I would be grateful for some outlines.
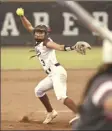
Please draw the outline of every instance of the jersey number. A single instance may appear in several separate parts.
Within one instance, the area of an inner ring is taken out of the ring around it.
[[[41,59],[42,65],[45,66],[45,63],[43,59]]]

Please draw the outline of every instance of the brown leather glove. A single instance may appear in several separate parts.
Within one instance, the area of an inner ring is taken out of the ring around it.
[[[87,54],[86,53],[86,49],[89,49],[90,51],[91,47],[87,42],[83,41],[78,41],[74,46],[75,50],[79,53],[83,55]]]

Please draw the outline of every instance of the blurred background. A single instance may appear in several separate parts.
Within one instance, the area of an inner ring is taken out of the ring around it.
[[[41,68],[39,64],[39,63],[34,60],[30,61],[29,63],[29,58],[32,54],[28,51],[33,48],[34,42],[32,35],[28,32],[26,30],[23,26],[21,22],[19,17],[15,13],[17,8],[20,7],[24,8],[25,12],[25,15],[32,24],[34,27],[39,24],[44,24],[50,27],[51,29],[51,38],[56,42],[60,44],[71,45],[75,44],[77,41],[81,40],[86,41],[91,44],[92,48],[92,51],[88,51],[87,55],[86,56],[82,56],[73,52],[68,53],[62,52],[57,54],[57,56],[62,63],[66,68],[94,68],[98,66],[101,62],[101,51],[102,41],[98,34],[91,32],[84,26],[82,21],[79,21],[77,17],[66,7],[60,5],[54,0],[2,0],[0,6],[0,20],[1,42],[0,42],[2,49],[1,51],[2,69],[7,69],[28,68]],[[102,25],[105,24],[111,31],[112,29],[112,19],[111,15],[112,11],[112,2],[110,1],[80,1],[78,0],[79,5],[80,4],[88,11],[99,21],[100,21]]]

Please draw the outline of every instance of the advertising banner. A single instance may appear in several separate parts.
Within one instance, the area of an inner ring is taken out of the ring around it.
[[[29,45],[33,43],[34,42],[33,37],[23,26],[20,19],[16,14],[16,9],[20,7],[24,8],[25,12],[25,15],[35,28],[38,24],[44,24],[51,28],[51,38],[57,42],[61,44],[73,44],[79,40],[84,40],[94,45],[101,45],[101,38],[96,33],[92,32],[91,32],[85,27],[83,22],[78,20],[78,18],[66,7],[64,7],[55,2],[5,2],[1,4],[0,5],[0,23],[1,43],[3,45]],[[111,31],[112,29],[112,15],[111,17],[112,11],[112,2],[106,1],[91,1],[80,1],[79,3],[97,19],[103,25],[105,24]]]

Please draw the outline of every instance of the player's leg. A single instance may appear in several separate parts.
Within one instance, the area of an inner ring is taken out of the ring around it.
[[[72,100],[66,95],[67,93],[67,87],[66,82],[67,78],[67,74],[64,68],[60,66],[59,68],[58,66],[55,74],[52,78],[53,80],[53,85],[54,89],[57,99],[62,101],[64,105],[65,105],[71,110],[75,113],[77,113],[77,109],[75,103],[72,101],[74,100]]]
[[[77,113],[77,110],[76,105],[71,98],[68,97],[64,99],[64,105],[65,105],[71,110],[75,113]]]
[[[52,81],[49,77],[44,78],[46,79],[41,80],[37,86],[35,88],[35,94],[40,100],[45,107],[47,111],[48,112],[52,112],[53,109],[51,105],[48,97],[46,93],[45,92],[53,88]]]
[[[36,87],[35,90],[35,94],[40,100],[45,107],[47,111],[47,114],[45,120],[43,122],[44,124],[48,124],[49,123],[57,116],[57,112],[53,109],[51,105],[48,97],[46,93],[45,92],[53,88],[52,79],[51,81],[50,77],[47,77],[41,81]]]
[[[52,77],[53,81],[53,85],[56,96],[58,100],[61,100],[64,105],[65,105],[71,110],[75,113],[75,117],[71,120],[70,119],[69,124],[71,124],[71,123],[79,118],[79,116],[77,112],[77,108],[75,103],[74,103],[72,99],[71,99],[66,95],[67,91],[67,86],[66,82],[67,78],[67,74],[64,68],[60,66],[56,71],[55,75]]]
[[[52,112],[53,109],[50,102],[48,97],[46,93],[44,96],[40,97],[39,98],[41,102],[42,102],[45,107],[47,111],[48,112]]]

